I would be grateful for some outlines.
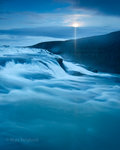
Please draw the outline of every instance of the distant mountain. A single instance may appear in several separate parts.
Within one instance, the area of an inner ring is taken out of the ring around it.
[[[89,67],[87,68],[93,69],[104,72],[119,73],[120,73],[120,31],[116,31],[118,32],[113,32],[109,34],[104,35],[96,36],[74,40],[60,41],[46,42],[40,43],[29,47],[35,48],[39,48],[46,49],[55,54],[59,54],[63,56],[63,58],[70,59],[71,59],[76,62],[78,62],[87,66]]]

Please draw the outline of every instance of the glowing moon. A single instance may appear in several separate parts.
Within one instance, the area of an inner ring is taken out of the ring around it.
[[[85,26],[85,23],[83,22],[75,22],[70,25],[71,26],[75,28],[81,27]]]
[[[73,23],[72,26],[76,28],[80,26],[79,23]]]

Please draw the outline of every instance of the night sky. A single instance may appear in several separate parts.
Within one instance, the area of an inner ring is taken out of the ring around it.
[[[120,11],[119,7],[120,5],[120,1],[118,0],[0,0],[0,33],[2,40],[6,35],[17,36],[44,36],[58,38],[66,38],[68,39],[73,37],[73,29],[72,25],[75,23],[79,23],[79,26],[77,34],[78,37],[90,36],[91,35],[102,34],[114,31],[120,30]]]

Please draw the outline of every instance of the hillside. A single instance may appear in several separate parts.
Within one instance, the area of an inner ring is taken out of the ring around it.
[[[59,54],[64,57],[63,58],[67,59],[71,59],[76,62],[79,63],[86,65],[89,68],[93,68],[99,70],[97,71],[116,73],[120,73],[120,31],[116,32],[104,35],[96,36],[85,38],[77,39],[76,41],[74,40],[60,41],[46,42],[40,43],[29,47],[35,48],[39,48],[46,49],[55,54]]]

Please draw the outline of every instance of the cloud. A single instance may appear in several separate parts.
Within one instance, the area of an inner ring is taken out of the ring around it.
[[[36,28],[22,28],[16,29],[4,30],[0,30],[0,34],[3,35],[14,35],[29,36],[44,36],[58,38],[66,38],[71,37],[75,34],[73,33],[74,31],[72,27],[38,27]]]
[[[71,7],[71,11],[74,7],[77,11],[78,9],[83,11],[84,10],[88,11],[89,10],[98,13],[109,15],[120,15],[120,10],[119,8],[120,4],[120,0],[50,0],[42,1],[42,2],[39,0],[34,1],[32,0],[26,0],[22,1],[16,0],[0,0],[0,8],[1,10],[7,12],[5,11],[19,12],[17,11],[23,12],[25,11],[40,12],[46,13],[55,12],[55,10],[60,10],[65,8],[67,9],[70,5]]]
[[[120,15],[120,0],[62,0],[62,2],[67,2],[71,4],[72,6],[73,7],[77,9],[81,9],[85,10],[83,9],[94,11],[98,13],[104,14],[107,15]]]
[[[32,27],[32,28],[36,27],[47,26],[68,26],[72,24],[77,21],[78,22],[84,22],[84,19],[86,19],[90,17],[90,15],[84,14],[80,14],[64,13],[43,13],[27,12],[16,12],[12,13],[2,13],[2,17],[0,17],[1,22],[0,25],[0,29],[4,29],[19,28],[28,28]]]
[[[29,36],[40,37],[42,36],[47,37],[58,38],[62,38],[67,39],[74,38],[74,28],[72,27],[41,27],[37,28],[24,28],[16,29],[4,30],[0,30],[0,35],[8,35],[15,36],[13,35],[20,36]],[[108,33],[112,31],[115,31],[115,29],[111,27],[106,26],[104,27],[83,27],[77,28],[77,36],[80,37],[84,37],[96,35]],[[120,29],[119,27],[118,31]]]
[[[0,20],[6,20],[8,18],[0,17]]]
[[[43,27],[50,27],[54,26],[57,27],[62,26],[60,27],[69,26],[73,24],[73,23],[77,22],[84,25],[85,26],[111,26],[113,27],[120,26],[120,15],[119,17],[117,16],[93,15],[89,14],[73,13],[44,13],[26,12],[18,12],[14,13],[3,13],[1,17],[5,19],[0,19],[1,21],[0,25],[0,29],[6,29],[23,28],[28,28]]]

